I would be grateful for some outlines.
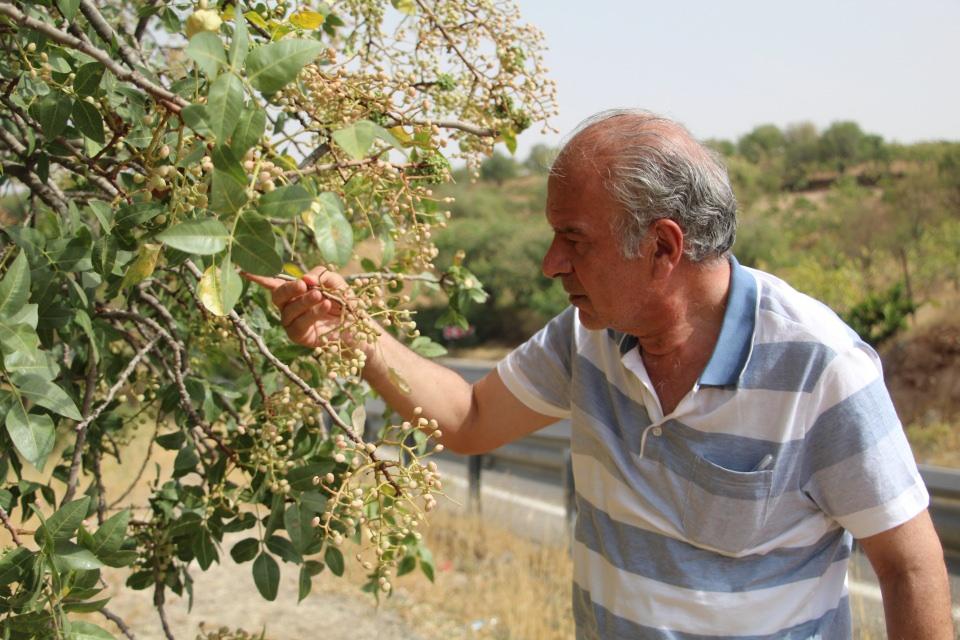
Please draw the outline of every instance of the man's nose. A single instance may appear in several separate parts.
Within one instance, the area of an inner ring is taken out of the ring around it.
[[[542,261],[542,271],[544,275],[550,278],[556,278],[567,274],[571,272],[571,266],[569,261],[559,239],[554,237]]]

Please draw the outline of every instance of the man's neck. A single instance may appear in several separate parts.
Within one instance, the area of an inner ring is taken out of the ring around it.
[[[690,389],[702,373],[714,350],[721,330],[730,286],[730,263],[725,260],[710,266],[685,265],[686,272],[677,274],[677,287],[664,302],[663,319],[653,331],[645,332],[637,336],[642,359],[659,397],[665,413],[669,413]]]

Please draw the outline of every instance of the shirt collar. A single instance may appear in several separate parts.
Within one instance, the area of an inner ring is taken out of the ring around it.
[[[756,321],[758,294],[756,280],[731,254],[729,258],[731,269],[729,292],[720,333],[712,355],[698,381],[698,386],[737,386],[742,373],[751,353]],[[634,336],[607,328],[608,337],[618,344],[620,354],[622,358],[639,344],[638,339]]]
[[[730,285],[726,307],[719,336],[711,357],[699,379],[698,386],[736,386],[749,358],[752,348],[756,322],[758,295],[756,279],[731,255],[729,259],[731,268]]]

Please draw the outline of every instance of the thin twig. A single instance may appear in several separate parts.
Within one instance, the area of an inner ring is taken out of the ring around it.
[[[40,33],[60,44],[81,52],[95,59],[120,80],[131,83],[153,97],[173,113],[179,113],[182,108],[190,104],[186,100],[151,81],[138,72],[125,69],[112,58],[110,54],[45,22],[29,17],[12,4],[0,1],[0,15],[5,15],[22,26]]]
[[[13,526],[6,511],[3,507],[0,507],[0,520],[11,535],[12,541],[18,546],[24,546],[18,535],[17,530]]]
[[[123,620],[118,616],[105,608],[101,608],[100,613],[109,620],[114,623],[129,640],[135,640],[135,636]]]
[[[121,36],[117,34],[100,13],[90,0],[81,0],[79,8],[94,29],[109,46],[112,42],[116,42],[119,54],[125,63],[132,69],[135,67],[134,56],[136,55],[124,42]]]
[[[131,360],[117,379],[113,386],[109,389],[106,397],[90,415],[84,418],[81,422],[76,425],[75,430],[78,433],[86,429],[89,424],[98,418],[106,407],[112,401],[116,394],[125,384],[134,371],[136,367],[148,352],[154,348],[159,338],[154,338],[143,347]]]
[[[145,457],[139,470],[133,480],[125,491],[108,505],[108,510],[116,507],[130,494],[140,481],[148,465],[152,458],[153,449],[156,436],[159,430],[159,419],[156,423],[154,433],[149,442]]]
[[[72,500],[77,488],[82,462],[83,451],[87,433],[87,427],[90,421],[85,419],[86,425],[76,427],[76,439],[68,479],[67,488],[61,502],[61,507]],[[88,346],[88,368],[86,377],[82,410],[82,416],[88,417],[91,415],[94,393],[96,386],[98,374],[98,368],[93,356],[93,345]]]
[[[161,582],[155,583],[154,596],[154,604],[160,618],[163,630],[168,640],[175,640],[168,623],[164,606],[165,601],[164,586]]]

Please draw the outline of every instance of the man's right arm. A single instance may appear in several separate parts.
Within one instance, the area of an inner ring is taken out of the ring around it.
[[[453,451],[464,454],[480,453],[491,450],[554,422],[557,418],[541,414],[527,407],[505,386],[495,369],[472,386],[455,372],[415,353],[377,326],[378,339],[355,343],[367,356],[362,376],[384,399],[389,406],[406,419],[414,422],[419,416],[436,421],[442,434],[440,442]],[[340,303],[323,291],[345,291],[347,284],[338,274],[320,268],[310,271],[302,280],[290,281],[246,274],[246,278],[270,289],[273,301],[280,310],[282,323],[292,341],[308,347],[324,347],[326,338],[339,329],[342,318]],[[414,410],[420,407],[420,416]]]
[[[461,454],[483,453],[526,435],[555,421],[555,417],[547,416],[534,411],[518,400],[504,383],[495,369],[476,383],[470,384],[454,371],[418,355],[388,334],[382,333],[377,342],[369,348],[363,376],[391,408],[408,419],[414,419],[415,408],[420,407],[425,418],[436,420],[442,433],[441,442],[450,449]],[[396,379],[402,380],[409,389],[399,389]]]

